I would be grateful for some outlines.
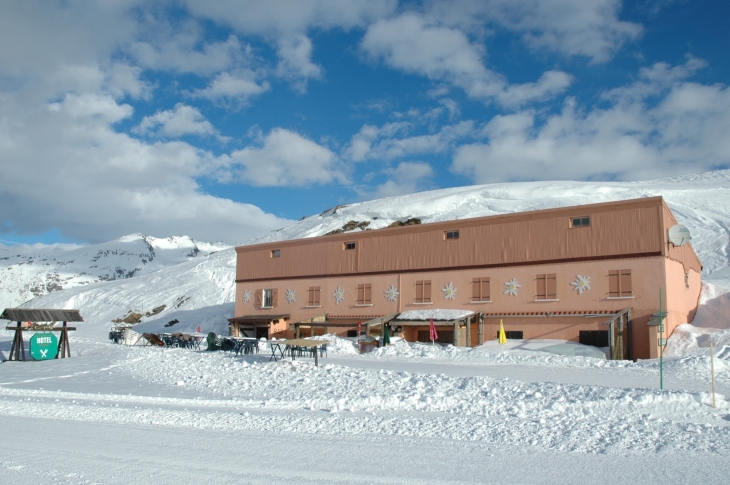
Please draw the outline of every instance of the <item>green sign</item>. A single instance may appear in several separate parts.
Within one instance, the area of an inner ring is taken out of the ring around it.
[[[58,352],[58,339],[53,333],[47,332],[42,333],[35,333],[30,339],[30,353],[34,360],[43,360],[54,359]]]

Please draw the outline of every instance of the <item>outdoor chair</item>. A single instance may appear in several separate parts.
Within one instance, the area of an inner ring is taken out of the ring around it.
[[[320,353],[320,357],[324,357],[327,353],[327,344],[322,344],[319,348]]]
[[[222,346],[222,340],[214,332],[210,332],[206,338],[208,347],[206,349],[210,351],[221,350]]]

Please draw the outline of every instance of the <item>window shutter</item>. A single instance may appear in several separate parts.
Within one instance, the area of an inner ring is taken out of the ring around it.
[[[415,300],[418,304],[423,302],[423,281],[416,281],[416,295]]]
[[[256,290],[255,293],[255,301],[254,305],[256,309],[261,309],[263,305],[263,290]]]
[[[431,281],[429,280],[424,280],[423,283],[423,301],[426,302],[430,302],[431,300]]]
[[[308,290],[308,297],[307,306],[314,306],[314,287],[309,287]]]
[[[314,304],[315,306],[319,306],[321,304],[320,301],[320,286],[315,286],[314,289]]]
[[[557,281],[556,274],[547,274],[547,299],[557,299]]]
[[[364,304],[364,296],[365,298],[364,291],[364,285],[362,284],[358,284],[357,289],[357,304],[360,305]]]
[[[364,287],[364,303],[367,304],[371,304],[372,300],[371,299],[371,294],[372,292],[371,288],[371,284],[365,284]]]
[[[620,296],[632,296],[632,283],[631,270],[620,270]]]
[[[537,294],[536,299],[546,299],[547,292],[546,281],[546,274],[538,274],[536,278],[536,284]]]
[[[482,301],[490,301],[491,299],[491,292],[490,290],[491,282],[489,277],[485,278],[482,278],[482,286],[481,297]]]
[[[482,279],[480,278],[473,278],[472,285],[472,300],[475,301],[480,301],[481,299],[482,294],[481,283]]]
[[[278,306],[278,289],[273,289],[272,292],[272,308],[274,308]]]
[[[619,271],[615,270],[609,270],[609,297],[617,297],[621,296],[620,292]]]

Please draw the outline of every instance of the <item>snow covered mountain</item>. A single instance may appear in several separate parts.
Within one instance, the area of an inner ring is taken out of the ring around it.
[[[196,241],[186,236],[178,236],[162,239],[135,233],[110,242],[68,250],[55,249],[51,247],[40,249],[17,247],[4,247],[0,253],[0,308],[13,307],[32,299],[55,291],[83,286],[104,281],[119,280],[154,272],[229,247],[221,243],[208,243]]]
[[[712,285],[712,297],[720,298],[730,287],[730,170],[695,175],[641,182],[542,182],[491,184],[438,190],[339,206],[263,236],[249,240],[246,244],[319,236],[338,230],[373,230],[415,218],[423,223],[643,197],[663,195],[680,222],[692,231],[692,243],[704,266],[703,279]],[[135,312],[142,314],[142,322],[149,322],[150,329],[174,318],[181,320],[176,329],[190,330],[201,317],[194,310],[207,308],[204,318],[217,326],[225,325],[223,316],[232,314],[234,296],[235,252],[232,248],[153,272],[142,273],[134,278],[96,283],[55,292],[32,300],[27,306],[37,307],[80,308],[90,329],[99,328],[98,335],[104,334],[111,320]],[[166,309],[149,317],[143,316],[162,305]],[[211,313],[213,306],[220,315]]]

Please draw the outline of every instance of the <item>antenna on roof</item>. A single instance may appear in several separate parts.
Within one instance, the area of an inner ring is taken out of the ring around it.
[[[681,224],[676,224],[669,229],[668,234],[669,241],[675,246],[680,247],[690,242],[691,238],[689,229]]]

